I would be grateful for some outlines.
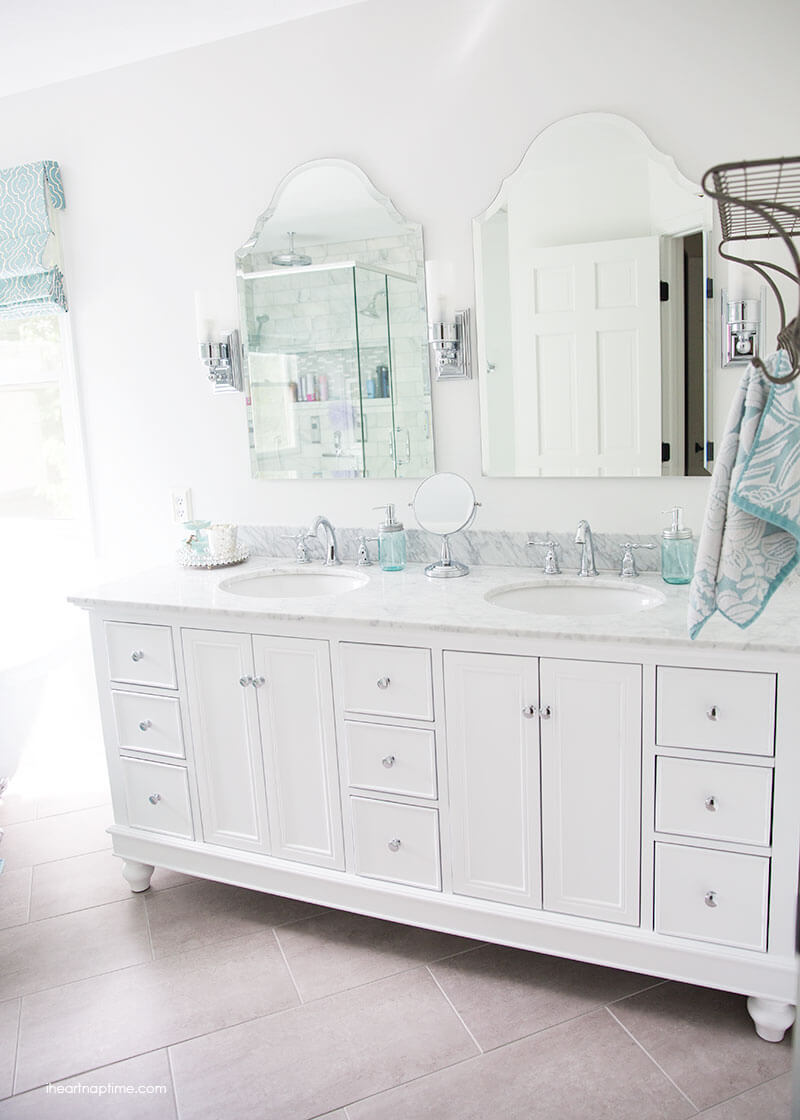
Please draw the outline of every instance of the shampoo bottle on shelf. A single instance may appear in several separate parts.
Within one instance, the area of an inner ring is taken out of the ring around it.
[[[404,569],[406,562],[406,537],[403,524],[395,518],[395,507],[393,503],[389,503],[385,506],[374,507],[381,509],[385,508],[386,514],[385,520],[379,524],[379,560],[381,567],[384,571],[400,571]]]
[[[682,525],[682,507],[676,506],[664,512],[671,513],[671,526],[662,531],[661,559],[662,565],[662,579],[669,584],[690,584],[693,574],[695,557],[692,531]]]

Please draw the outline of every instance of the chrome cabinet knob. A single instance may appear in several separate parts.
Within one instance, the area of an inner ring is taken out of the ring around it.
[[[401,846],[401,840],[396,838],[389,841],[388,846],[389,850],[393,852],[397,852]]]
[[[383,690],[387,689],[390,683],[390,677],[383,677],[377,680],[377,687]]]
[[[249,676],[242,676],[239,680],[239,684],[243,687],[247,687],[253,683],[253,677]]]
[[[396,758],[394,755],[388,755],[382,759],[382,766],[388,769],[391,768],[395,764]]]
[[[148,798],[148,800],[152,805],[156,805],[162,800],[162,796],[156,792],[155,794],[151,794]]]
[[[717,721],[719,714],[719,710],[716,705],[712,705],[712,706],[707,712],[707,718],[712,721]]]
[[[707,891],[704,897],[704,901],[707,906],[711,908],[717,907],[716,895],[716,891]]]
[[[715,812],[717,809],[717,802],[715,796],[710,796],[705,799],[704,804],[706,809],[710,812]]]
[[[149,730],[152,726],[152,722],[148,719],[146,719],[139,722],[138,726],[141,732],[145,732]]]
[[[532,718],[537,717],[542,720],[547,720],[551,718],[551,709],[549,705],[540,708],[532,705],[523,708],[522,713],[525,718]]]
[[[251,682],[252,686],[257,689],[261,687],[265,684],[265,679],[263,676],[259,676],[252,679]]]
[[[143,659],[145,653],[141,650],[135,650],[131,652],[131,660],[134,662],[138,662]]]

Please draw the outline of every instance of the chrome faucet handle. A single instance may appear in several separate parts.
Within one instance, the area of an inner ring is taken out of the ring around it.
[[[308,548],[306,543],[307,535],[303,530],[294,535],[285,535],[280,539],[295,541],[295,557],[296,563],[301,564],[311,563],[311,558],[308,553]]]
[[[621,544],[620,547],[623,551],[620,572],[619,574],[620,578],[633,578],[638,576],[638,572],[635,561],[634,550],[640,548],[649,549],[651,550],[655,548],[654,544],[635,543],[635,542],[628,541]]]
[[[548,550],[545,555],[544,570],[544,574],[549,575],[557,575],[561,573],[556,553],[556,549],[560,547],[559,543],[552,538],[545,540],[540,540],[530,539],[526,542],[528,547],[544,547]]]
[[[366,535],[361,535],[359,538],[357,566],[373,566],[373,561],[369,552],[368,543],[378,541],[379,537],[366,537]]]

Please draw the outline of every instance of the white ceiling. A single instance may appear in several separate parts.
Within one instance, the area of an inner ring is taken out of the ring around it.
[[[356,3],[365,0],[0,0],[0,97],[165,54]]]

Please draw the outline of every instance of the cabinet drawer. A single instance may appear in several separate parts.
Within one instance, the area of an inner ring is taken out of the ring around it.
[[[171,688],[177,688],[177,683],[171,630],[169,626],[107,622],[104,624],[110,679],[120,682]]]
[[[659,667],[657,671],[657,741],[659,745],[772,756],[774,749],[775,676],[771,674],[720,670]]]
[[[132,750],[178,758],[185,758],[180,713],[180,706],[177,698],[130,692],[112,692],[112,701],[116,726],[118,747],[122,750]]]
[[[189,839],[193,838],[192,816],[189,797],[187,773],[185,767],[124,757],[121,761],[130,826]]]
[[[435,755],[435,736],[433,731],[415,728],[352,722],[346,722],[345,731],[350,786],[424,798],[435,798],[437,794]]]
[[[764,857],[656,843],[655,880],[655,928],[658,933],[667,934],[762,951],[766,950],[769,859]]]
[[[340,647],[342,660],[344,705],[348,711],[422,720],[433,720],[433,706],[430,651],[426,649],[349,643],[342,643]]]
[[[657,831],[749,844],[770,845],[772,785],[772,770],[762,767],[661,757],[657,761],[656,808],[655,827]]]
[[[441,890],[438,812],[432,809],[352,797],[351,801],[355,850],[355,870],[357,874],[435,890]]]

